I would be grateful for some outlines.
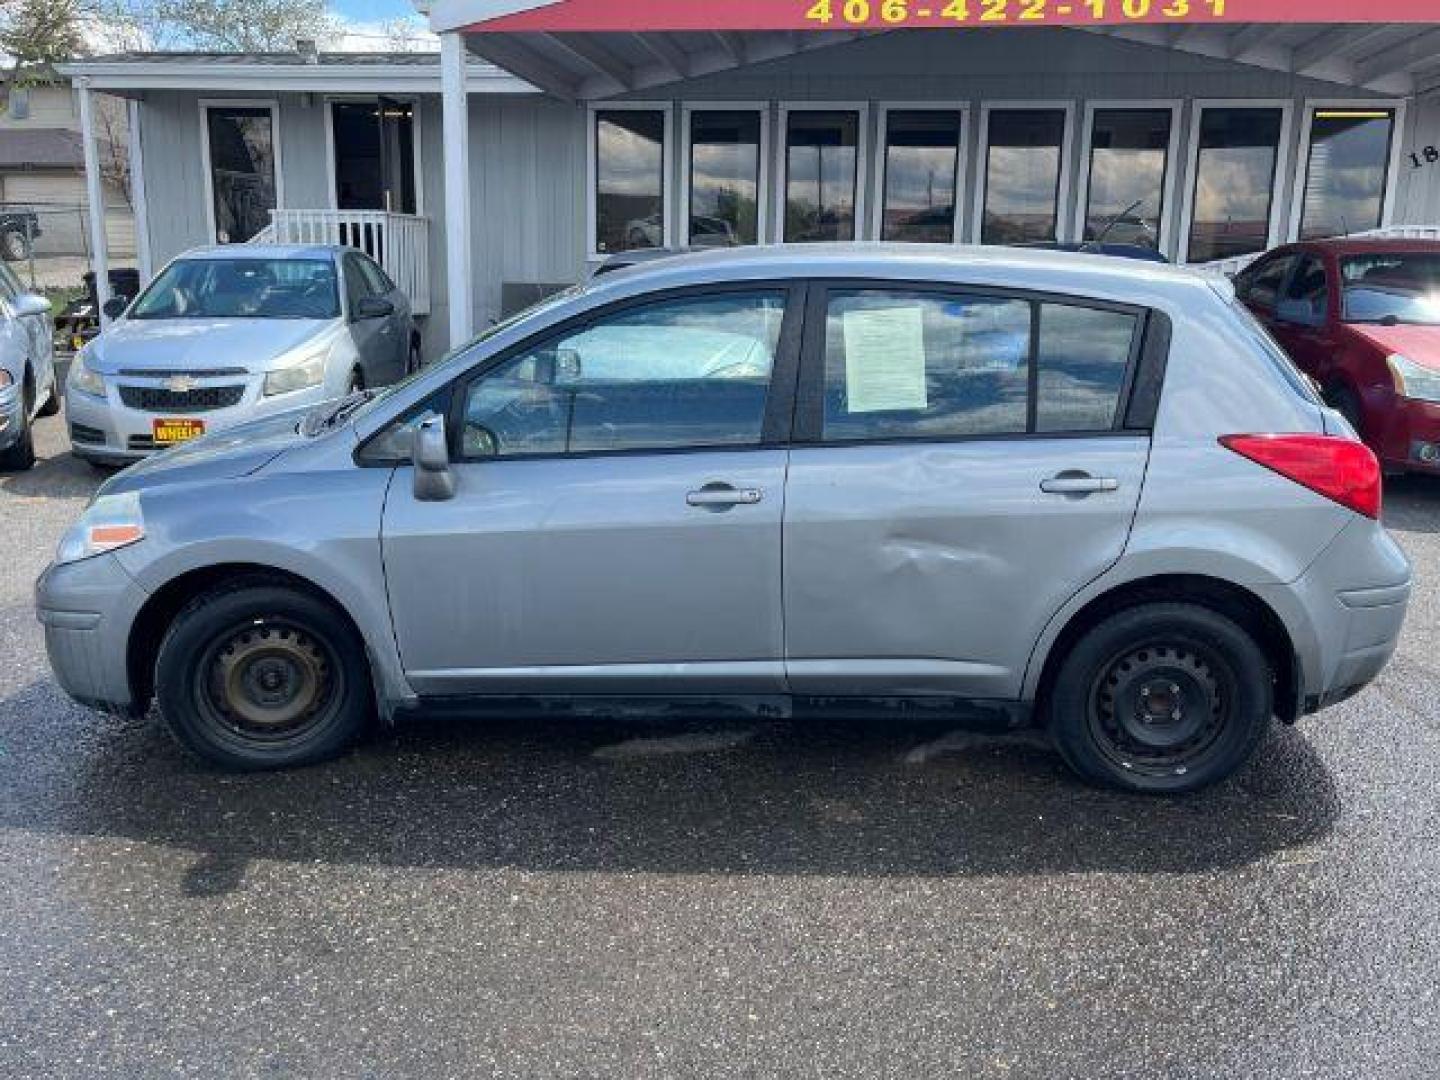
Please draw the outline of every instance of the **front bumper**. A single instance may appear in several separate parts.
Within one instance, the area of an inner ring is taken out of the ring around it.
[[[165,389],[165,379],[154,378],[106,376],[106,394],[103,398],[66,388],[66,413],[72,447],[76,456],[103,464],[129,464],[144,458],[160,449],[153,442],[153,425],[156,420],[193,419],[203,421],[207,433],[219,431],[267,416],[319,404],[335,396],[324,384],[302,390],[268,397],[263,394],[264,375],[220,375],[195,379],[196,391],[244,386],[236,405],[220,408],[160,412],[131,407],[122,400],[120,387]]]
[[[129,677],[127,654],[131,627],[149,596],[112,554],[104,554],[71,563],[48,566],[36,583],[36,615],[43,626],[48,656],[57,681],[67,694],[83,704],[112,711],[131,711],[137,707]]]
[[[1381,414],[1385,419],[1376,441],[1378,455],[1387,468],[1440,474],[1440,404],[1401,397],[1390,392]]]

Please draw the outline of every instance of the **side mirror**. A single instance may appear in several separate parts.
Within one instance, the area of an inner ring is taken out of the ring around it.
[[[388,299],[378,296],[368,296],[360,299],[356,305],[354,314],[356,319],[371,319],[388,317],[394,313],[394,304]]]
[[[455,477],[450,465],[444,416],[434,415],[422,420],[416,428],[412,448],[412,461],[414,468],[413,491],[417,501],[446,501],[455,494]]]
[[[1320,326],[1323,322],[1323,318],[1315,310],[1311,302],[1306,300],[1283,298],[1277,302],[1274,311],[1275,318],[1280,321],[1303,326]]]
[[[102,307],[102,311],[108,319],[115,319],[123,315],[129,305],[129,298],[117,295],[109,298]]]
[[[11,304],[17,317],[48,314],[52,308],[51,302],[43,296],[31,293],[23,293],[16,296]]]

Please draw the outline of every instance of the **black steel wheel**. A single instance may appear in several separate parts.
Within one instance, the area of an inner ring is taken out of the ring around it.
[[[258,769],[304,764],[331,756],[350,744],[362,731],[370,712],[370,680],[363,644],[347,619],[317,596],[285,586],[251,581],[199,597],[180,612],[161,646],[156,667],[156,694],[164,720],[181,744],[208,760],[231,768]]]
[[[1076,771],[1091,780],[1139,791],[1183,792],[1213,784],[1236,770],[1252,753],[1272,714],[1273,676],[1263,652],[1248,633],[1229,618],[1203,606],[1180,603],[1156,603],[1126,609],[1102,621],[1077,642],[1060,667],[1048,700],[1049,726],[1061,754]]]

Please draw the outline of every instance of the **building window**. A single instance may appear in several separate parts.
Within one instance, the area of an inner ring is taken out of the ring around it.
[[[1312,118],[1299,233],[1305,239],[1349,234],[1381,226],[1387,186],[1395,112],[1387,109],[1339,109],[1316,109]]]
[[[689,115],[689,205],[687,209],[688,243],[693,246],[725,246],[758,243],[760,224],[762,129],[761,113],[753,110],[706,110],[696,110]]]
[[[595,251],[602,254],[666,245],[665,196],[666,116],[664,110],[596,110],[594,113]]]
[[[793,111],[786,114],[783,240],[790,242],[817,241],[846,241],[855,239],[860,119],[859,111]]]
[[[955,241],[957,182],[963,120],[963,114],[956,110],[895,110],[886,114],[882,212],[880,234],[882,240],[895,241],[950,243]]]
[[[1144,108],[1136,109],[1097,109],[1092,116],[1083,240],[1132,244],[1158,250],[1160,246],[1173,119],[1170,108]]]
[[[1060,185],[1067,114],[1063,109],[1010,109],[990,112],[988,119],[984,171],[984,202],[981,227],[981,243],[1008,244],[1057,240]]]
[[[1204,108],[1200,117],[1191,218],[1186,251],[1190,262],[1204,262],[1263,251],[1268,248],[1279,147],[1285,117],[1280,108]]]
[[[270,106],[225,106],[207,106],[205,113],[208,165],[215,240],[219,243],[244,243],[269,225],[269,212],[278,207],[276,173],[274,117]]]

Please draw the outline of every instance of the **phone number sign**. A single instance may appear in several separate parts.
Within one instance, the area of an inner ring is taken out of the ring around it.
[[[722,0],[503,0],[491,2],[493,16],[466,28],[476,32],[596,32],[793,30],[826,31],[853,29],[936,28],[1047,25],[1081,26],[1134,24],[1330,23],[1347,24],[1402,23],[1440,24],[1440,0],[1307,0],[1302,4],[1292,0]]]

